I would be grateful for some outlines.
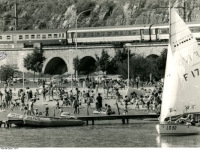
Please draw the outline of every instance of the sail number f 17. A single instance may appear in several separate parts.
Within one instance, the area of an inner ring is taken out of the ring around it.
[[[199,76],[199,69],[197,69],[199,68],[195,69],[192,71],[191,72],[192,77],[196,78],[194,77]],[[186,81],[187,81],[188,75],[188,73],[184,74],[183,76],[185,80]]]
[[[166,130],[176,130],[177,128],[177,126],[175,126],[167,125]]]

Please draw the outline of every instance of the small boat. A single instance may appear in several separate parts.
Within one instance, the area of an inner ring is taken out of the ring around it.
[[[12,123],[18,126],[24,126],[23,118],[26,116],[20,114],[14,113],[10,113],[7,115],[8,121],[12,121]]]
[[[188,27],[182,19],[176,12],[175,8],[170,8],[170,13],[169,34],[170,32],[169,39],[170,41],[168,46],[166,67],[165,76],[164,88],[162,98],[162,105],[161,109],[160,122],[156,127],[157,132],[161,135],[184,135],[199,134],[200,132],[199,122],[200,114],[200,105],[199,101],[200,93],[200,83],[199,76],[200,60],[200,56],[198,44],[195,38]],[[180,117],[185,116],[187,117]]]
[[[60,118],[52,117],[34,116],[25,116],[23,120],[24,120],[24,124],[29,126],[44,127],[58,127],[75,126],[81,126],[85,124],[85,122],[81,120],[69,118],[64,117]]]

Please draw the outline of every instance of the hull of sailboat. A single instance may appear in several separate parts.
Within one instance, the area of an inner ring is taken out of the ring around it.
[[[157,124],[156,127],[157,132],[161,135],[190,135],[199,134],[200,132],[200,127],[196,126],[187,125],[177,124]]]
[[[30,116],[26,116],[24,119],[24,124],[31,126],[42,127],[58,127],[75,126],[80,126],[84,125],[84,122],[81,120],[76,119],[64,118],[47,117],[42,117]]]

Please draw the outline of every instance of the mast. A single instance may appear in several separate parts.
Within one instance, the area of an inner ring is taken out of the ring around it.
[[[169,0],[169,44],[171,44],[171,0]]]

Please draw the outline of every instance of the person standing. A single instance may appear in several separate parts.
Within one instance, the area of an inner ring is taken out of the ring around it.
[[[49,95],[49,100],[50,102],[50,97],[52,93],[53,83],[52,79],[50,77],[50,82],[48,91]]]
[[[8,86],[7,79],[4,84],[4,91],[6,91]]]
[[[86,97],[87,107],[87,115],[89,115],[89,107],[91,107],[90,104],[90,97],[89,93],[86,93]]]
[[[43,85],[42,93],[43,97],[43,102],[47,101],[46,100],[46,94],[47,92],[45,86]]]
[[[1,91],[0,92],[0,99],[2,105],[2,97],[3,95]]]
[[[35,101],[36,103],[36,99],[31,99],[30,103],[29,104],[28,115],[32,115],[31,114],[35,115],[33,106],[34,106]]]
[[[83,89],[87,88],[86,87],[86,81],[84,79],[83,84]]]
[[[100,93],[98,93],[98,95],[96,99],[98,103],[98,111],[101,111],[102,107],[102,98]]]
[[[124,114],[128,114],[128,105],[129,99],[127,95],[126,94],[124,101],[125,105],[123,106],[125,106],[124,109]]]
[[[74,98],[73,105],[74,110],[74,114],[78,114],[79,113],[78,110],[79,103],[78,105],[78,100]]]
[[[9,92],[5,91],[5,97],[6,107],[8,110],[9,104],[10,99]]]
[[[31,88],[27,87],[27,93],[28,101],[34,97],[32,97],[33,93],[32,95],[32,90],[29,89]]]
[[[137,88],[138,90],[140,80],[139,75],[137,78],[136,76],[136,82]]]

